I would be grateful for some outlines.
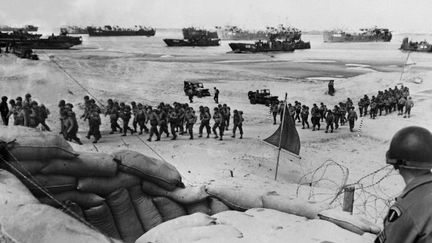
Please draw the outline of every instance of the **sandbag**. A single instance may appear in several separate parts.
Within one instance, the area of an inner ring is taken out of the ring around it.
[[[0,126],[0,140],[9,143],[7,148],[11,155],[8,155],[8,159],[21,161],[26,160],[46,160],[58,158],[65,159],[71,159],[76,157],[79,155],[74,152],[70,144],[61,136],[53,132],[42,132],[35,129],[21,126]]]
[[[153,202],[161,215],[164,222],[175,218],[183,216],[187,214],[185,209],[179,204],[166,197],[155,197],[154,199],[153,197]]]
[[[140,180],[138,177],[125,173],[119,172],[116,176],[112,177],[85,177],[79,178],[78,183],[78,190],[84,192],[89,192],[104,196],[118,189],[123,188],[127,188],[135,185],[140,184]]]
[[[121,150],[123,151],[114,152],[113,154],[116,160],[120,162],[119,170],[128,173],[133,174],[141,178],[152,182],[158,185],[167,190],[173,190],[177,187],[185,187],[181,180],[181,176],[175,167],[168,163],[164,161],[153,158],[134,151],[128,150]]]
[[[356,215],[351,215],[350,213],[335,209],[330,209],[321,212],[318,214],[319,218],[333,223],[345,229],[358,234],[361,235],[366,232],[368,233],[377,234],[381,231],[381,228],[375,224],[360,216]]]
[[[113,159],[111,155],[104,153],[96,153],[82,152],[79,157],[69,160],[60,159],[56,159],[50,160],[46,166],[42,169],[41,173],[46,174],[54,174],[69,175],[77,177],[109,177],[114,176],[117,172],[117,163]]]
[[[37,183],[37,185],[41,186],[47,190],[51,193],[56,194],[69,191],[76,190],[77,186],[77,180],[75,177],[59,175],[44,175],[38,174],[33,176],[32,180]],[[30,190],[34,195],[39,196],[47,196],[39,190],[34,184],[24,179],[22,181]]]
[[[160,235],[177,230],[197,226],[206,226],[215,224],[215,218],[209,216],[201,213],[197,213],[191,215],[179,217],[161,224],[147,232],[138,239],[135,243],[141,243],[156,242],[156,240]]]
[[[262,196],[254,190],[242,188],[237,186],[231,186],[214,184],[209,184],[211,185],[207,185],[205,189],[208,194],[219,199],[220,200],[231,208],[240,211],[244,211],[251,208],[262,208],[263,206],[262,200]]]
[[[0,212],[3,212],[5,206],[13,205],[34,204],[39,203],[37,199],[33,196],[27,187],[15,176],[11,173],[5,170],[0,170]]]
[[[300,216],[305,217],[309,219],[314,219],[318,218],[318,213],[331,207],[326,203],[318,203],[311,201],[304,200],[299,198],[291,198],[286,196],[274,195],[266,195],[262,197],[262,199],[264,208],[274,209],[283,212]]]
[[[110,208],[118,230],[122,239],[127,243],[129,242],[133,242],[145,233],[136,213],[133,205],[131,201],[127,189],[122,188],[109,194],[106,199],[108,204]]]
[[[164,243],[170,243],[174,242],[183,243],[187,243],[199,240],[210,239],[219,239],[219,242],[232,242],[230,241],[222,241],[222,239],[238,239],[243,237],[242,233],[237,229],[231,226],[227,225],[222,225],[218,225],[196,226],[192,227],[184,228],[166,232],[158,237],[157,242]]]
[[[187,214],[202,213],[209,215],[211,214],[211,210],[209,206],[209,204],[207,200],[206,200],[195,203],[185,205],[185,206],[187,213]]]
[[[117,228],[112,214],[109,207],[108,206],[104,201],[101,205],[84,210],[85,219],[96,228],[103,233],[113,238],[120,239],[120,235]]]
[[[230,208],[221,201],[218,199],[214,197],[209,197],[209,206],[211,211],[210,215],[216,214],[221,212],[230,210]]]
[[[200,186],[190,186],[183,188],[177,188],[172,191],[166,190],[151,182],[143,180],[142,183],[142,190],[147,194],[153,196],[158,196],[167,197],[179,203],[186,204],[190,204],[202,201],[206,199],[209,195],[206,193],[204,185]]]
[[[286,228],[290,227],[295,224],[300,224],[306,222],[308,219],[304,217],[291,214],[272,209],[262,208],[253,208],[255,209],[250,209],[245,212],[246,215],[252,216],[262,224],[263,226],[266,225],[272,228]]]
[[[163,221],[162,217],[153,202],[151,198],[143,193],[140,185],[137,185],[129,188],[129,192],[131,200],[133,204],[137,215],[145,231],[148,231],[154,227],[162,223]]]
[[[105,199],[95,194],[91,193],[80,192],[75,190],[74,191],[70,191],[52,195],[55,199],[61,202],[70,201],[72,201],[76,203],[80,206],[84,208],[89,208],[97,206],[102,204],[105,200]],[[38,199],[42,203],[56,207],[58,206],[56,202],[52,199],[49,197],[43,197]]]
[[[43,168],[47,164],[45,161],[35,160],[19,161],[15,161],[11,160],[6,164],[5,162],[5,168],[12,173],[19,177],[22,177],[22,175],[18,173],[15,169],[22,173],[26,176],[31,175],[38,174]]]
[[[117,242],[96,231],[93,230],[87,226],[68,215],[50,206],[39,204],[26,204],[19,206],[11,206],[6,210],[2,210],[0,216],[0,224],[2,227],[2,232],[18,242],[42,242],[47,243],[70,242],[87,242],[89,243],[104,242],[108,243]]]

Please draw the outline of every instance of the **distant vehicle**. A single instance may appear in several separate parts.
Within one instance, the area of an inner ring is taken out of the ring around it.
[[[432,52],[432,44],[431,44],[426,41],[415,42],[411,41],[410,42],[408,38],[404,38],[401,46],[400,49],[404,51],[408,51],[427,52]]]
[[[267,106],[268,106],[274,103],[279,103],[278,96],[271,96],[270,91],[269,89],[260,89],[262,90],[250,91],[248,93],[248,97],[250,101],[251,104],[264,104]]]
[[[95,36],[148,36],[146,37],[154,36],[156,32],[157,31],[153,28],[139,26],[135,26],[135,28],[123,28],[116,26],[105,25],[103,28],[99,27],[94,27],[90,26],[86,28],[90,37]]]
[[[38,56],[35,53],[34,54],[32,49],[26,46],[15,46],[12,50],[13,53],[17,56],[21,58],[24,58],[34,60],[39,60]]]
[[[199,98],[207,96],[211,96],[209,89],[204,88],[203,84],[201,82],[195,81],[184,81],[184,89],[185,95],[188,95],[190,89],[191,91],[192,89],[192,94],[195,96],[199,97]]]
[[[220,40],[216,31],[210,31],[203,29],[199,29],[194,27],[191,27],[187,28],[183,28],[182,33],[183,31],[183,39],[163,39],[164,42],[169,46],[219,46],[220,44]]]
[[[392,33],[388,30],[390,29],[373,27],[373,28],[360,29],[360,33],[350,33],[342,31],[334,30],[336,31],[324,31],[323,36],[324,42],[390,42],[392,38]]]

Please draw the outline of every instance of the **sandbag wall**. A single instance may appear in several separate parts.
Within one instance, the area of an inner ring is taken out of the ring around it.
[[[253,208],[268,208],[310,219],[325,219],[359,235],[365,232],[377,233],[380,229],[367,222],[358,220],[350,215],[327,210],[330,206],[281,196],[274,193],[261,194],[256,191],[232,186],[215,184],[185,187],[180,174],[175,167],[163,161],[129,150],[116,151],[111,154],[103,153],[76,153],[62,137],[52,133],[40,132],[32,129],[15,127],[11,129],[0,127],[0,140],[8,144],[6,157],[10,165],[5,168],[15,174],[42,203],[60,208],[59,201],[70,208],[66,212],[84,219],[108,236],[128,242],[133,242],[150,230],[163,223],[187,215],[219,215],[223,212],[233,210],[244,212]],[[238,236],[237,231],[225,226],[218,226],[220,231],[226,231]],[[39,185],[48,190],[53,197],[48,196],[40,190]],[[23,177],[31,177],[35,184]]]

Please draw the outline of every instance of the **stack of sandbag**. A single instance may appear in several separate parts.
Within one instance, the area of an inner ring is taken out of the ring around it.
[[[150,242],[157,243],[184,242],[204,243],[205,242],[254,242],[259,243],[264,242],[281,243],[290,242],[309,243],[322,242],[345,243],[347,242],[360,243],[372,242],[373,238],[368,235],[361,236],[341,228],[327,221],[316,219],[311,220],[298,216],[281,212],[276,210],[259,208],[257,209],[250,209],[244,212],[234,211],[225,211],[214,215],[210,217],[200,213],[187,216],[183,216],[159,225],[146,233],[137,240],[136,243],[146,243]]]
[[[168,163],[134,151],[126,150],[118,151],[111,154],[101,153],[76,153],[61,136],[50,133],[42,133],[32,129],[21,127],[13,127],[6,129],[0,128],[0,140],[7,143],[8,152],[5,156],[11,165],[0,164],[17,175],[32,193],[37,196],[40,202],[58,208],[76,217],[81,217],[107,236],[129,242],[133,242],[146,232],[150,232],[159,225],[189,215],[219,215],[230,210],[245,211],[255,208],[264,208],[273,209],[293,215],[301,216],[297,220],[316,219],[320,216],[319,224],[331,223],[359,234],[365,232],[376,233],[377,228],[365,221],[328,211],[329,205],[325,203],[318,203],[289,196],[250,187],[239,186],[229,180],[222,184],[213,183],[205,186],[185,186],[177,169]],[[188,240],[211,240],[205,235],[216,230],[235,236],[235,241],[239,240],[234,231],[223,223],[219,223],[217,227],[206,227],[209,225],[196,225],[192,227],[205,227],[190,229],[194,234],[183,236]],[[296,185],[288,185],[288,191],[295,191]],[[67,206],[69,210],[64,210],[58,202]],[[46,195],[39,187],[48,191],[51,195]],[[172,237],[168,234],[164,239],[168,241]]]
[[[49,206],[40,203],[20,181],[12,174],[7,171],[0,169],[0,242],[96,242],[117,242],[92,229],[75,219]]]
[[[279,210],[279,211],[304,217],[310,219],[314,219],[318,218],[318,213],[329,208],[329,204],[324,202],[320,203],[308,200],[292,197],[285,195],[280,195],[274,191],[268,192],[254,188],[250,186],[237,185],[225,183],[216,183],[207,185],[205,189],[208,194],[218,199],[228,206],[229,208],[240,211],[245,211],[252,208],[265,208]]]

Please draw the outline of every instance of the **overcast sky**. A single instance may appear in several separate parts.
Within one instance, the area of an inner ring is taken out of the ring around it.
[[[338,28],[349,30],[355,30],[362,27],[371,27],[375,25],[382,27],[387,27],[394,31],[401,32],[425,32],[432,33],[432,0],[288,0],[0,0],[0,25],[6,25],[21,26],[25,24],[34,24],[44,31],[53,31],[62,25],[117,25],[127,27],[137,25],[142,25],[167,28],[181,28],[187,26],[212,27],[219,25],[237,25],[244,28],[258,29],[267,26],[274,26],[281,23],[288,24],[304,30],[322,30]]]

